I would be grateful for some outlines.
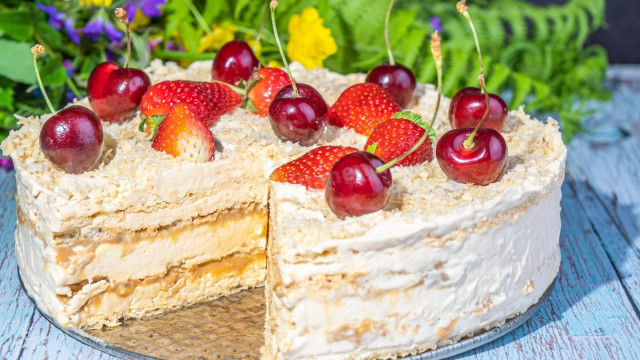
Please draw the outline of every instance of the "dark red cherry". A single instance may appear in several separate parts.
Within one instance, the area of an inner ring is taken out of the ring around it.
[[[482,118],[486,109],[486,99],[481,89],[473,87],[467,87],[458,91],[451,100],[449,114],[449,120],[451,125],[454,129],[463,128],[474,128]],[[505,102],[500,96],[489,93],[490,102],[489,114],[481,126],[484,128],[489,128],[500,131],[507,120],[508,114],[508,108]]]
[[[135,114],[140,104],[143,95],[150,88],[150,80],[144,71],[132,68],[122,68],[112,62],[105,62],[98,65],[92,72],[89,78],[87,87],[89,99],[91,106],[100,119],[108,122],[121,123],[132,118]]]
[[[291,85],[286,86],[279,91],[274,98],[269,107],[269,119],[272,127],[276,135],[284,141],[290,141],[298,143],[303,146],[308,146],[314,144],[319,137],[323,134],[325,126],[328,107],[321,95],[312,87],[306,84],[298,83],[297,84],[300,97],[295,97],[293,86]]]
[[[400,64],[391,65],[389,64],[384,64],[374,67],[368,74],[366,78],[366,82],[378,84],[389,92],[400,107],[406,108],[410,103],[413,97],[416,87],[416,80],[412,71],[408,68]]]
[[[369,152],[359,151],[344,156],[334,165],[329,174],[325,190],[325,198],[331,210],[340,218],[344,218],[348,216],[359,216],[377,211],[383,208],[388,202],[391,194],[392,176],[388,169],[378,174],[376,168],[384,164],[382,160]]]
[[[240,40],[234,40],[225,44],[218,52],[213,63],[213,80],[216,80],[232,84],[236,84],[242,80],[247,80],[253,73],[255,69],[259,66],[259,62],[249,45],[245,42]]]
[[[40,133],[40,145],[44,154],[54,165],[68,173],[79,174],[94,168],[100,159],[103,143],[103,131],[101,122],[94,112],[85,107],[74,105],[60,111],[45,122]]]
[[[484,185],[494,182],[502,175],[507,161],[508,151],[506,142],[502,135],[494,129],[484,128],[479,128],[473,140],[474,145],[468,150],[463,144],[474,129],[469,128],[452,130],[444,134],[439,140],[436,147],[436,157],[441,168],[448,177],[457,182]]]

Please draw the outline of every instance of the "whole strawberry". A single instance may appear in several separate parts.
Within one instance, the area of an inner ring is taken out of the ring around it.
[[[160,124],[152,143],[152,148],[158,151],[162,151],[175,157],[183,157],[195,162],[203,162],[213,159],[215,147],[213,135],[209,129],[201,120],[198,116],[195,108],[186,104],[180,103],[175,105]]]
[[[209,127],[213,126],[219,119],[221,115],[229,112],[241,104],[242,98],[229,87],[220,83],[204,82],[182,81],[164,81],[151,86],[144,95],[141,102],[141,112],[146,117],[150,117],[160,115],[166,115],[177,103],[186,103],[192,106],[195,110],[198,117]]]
[[[382,123],[375,128],[366,143],[365,149],[379,157],[382,161],[386,163],[404,154],[415,145],[428,129],[430,130],[429,139],[425,140],[416,150],[401,161],[396,164],[396,166],[411,166],[433,161],[433,153],[432,142],[435,137],[435,131],[423,122],[420,116],[409,111],[403,111],[393,115],[391,119]]]
[[[276,94],[283,88],[291,83],[287,74],[283,69],[269,67],[265,67],[260,69],[249,78],[246,106],[249,110],[261,116],[267,116],[270,105]]]
[[[333,166],[339,159],[348,154],[358,151],[357,149],[351,147],[331,146],[322,146],[311,150],[300,157],[282,165],[275,170],[271,175],[270,180],[277,182],[284,182],[303,185],[308,189],[324,189],[329,172]]]
[[[388,92],[377,84],[369,83],[363,83],[354,85],[346,89],[340,96],[334,105],[330,107],[328,118],[328,123],[335,126],[352,128],[357,132],[364,135],[370,135],[374,128],[383,122],[391,118],[391,116],[401,110],[399,106]]]

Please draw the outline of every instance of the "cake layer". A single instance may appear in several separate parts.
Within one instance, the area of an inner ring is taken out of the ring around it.
[[[137,318],[204,301],[231,294],[244,289],[262,286],[264,282],[266,268],[264,251],[257,251],[253,253],[236,253],[223,259],[209,262],[196,266],[188,270],[180,269],[169,270],[165,275],[127,282],[110,282],[106,290],[88,299],[85,305],[79,310],[78,317],[79,324],[86,328],[97,328],[103,326],[114,326],[119,324],[123,318]],[[95,287],[101,287],[101,283],[96,283]]]
[[[264,277],[264,260],[255,260],[256,268],[261,266],[261,280],[254,281],[258,270],[253,272],[251,283],[227,279],[217,286],[217,280],[204,270],[196,270],[203,266],[210,269],[235,263],[233,254],[252,254],[263,259],[266,245],[267,210],[251,204],[244,207],[218,212],[209,216],[149,232],[119,233],[109,241],[74,241],[69,249],[66,245],[50,246],[40,239],[33,226],[19,218],[16,234],[16,254],[23,282],[38,303],[39,307],[55,317],[60,323],[82,326],[93,324],[115,324],[120,316],[140,316],[153,308],[159,311],[172,304],[169,297],[178,294],[158,286],[168,282],[149,282],[148,278],[157,279],[173,274],[169,278],[179,284],[189,279],[191,285],[182,289],[177,300],[187,303],[197,302],[212,296],[225,295],[231,286],[249,287],[260,283]],[[132,284],[141,282],[143,286],[128,300],[121,296],[117,298],[107,297],[103,307],[94,306],[96,312],[86,316],[80,314],[87,301],[112,288],[118,288],[121,295],[123,287],[117,284]],[[203,284],[207,287],[189,295],[190,291]],[[172,291],[183,288],[172,286]],[[104,314],[104,323],[98,320]],[[196,279],[201,275],[208,279]]]
[[[24,244],[30,244],[33,252],[40,252],[42,257],[40,261],[50,273],[57,289],[89,279],[104,277],[117,281],[140,278],[164,273],[166,269],[176,264],[196,265],[206,261],[219,259],[236,251],[251,251],[255,249],[266,249],[267,209],[253,204],[238,204],[235,208],[218,211],[212,214],[194,219],[179,221],[172,225],[156,229],[140,230],[135,232],[111,231],[105,228],[99,236],[87,237],[77,236],[56,244],[48,244],[44,241],[33,241],[42,238],[43,234],[37,232],[33,223],[27,222],[19,211],[19,225],[30,227],[30,231],[20,233],[16,239]]]
[[[507,318],[523,312],[540,298],[556,276],[561,261],[558,240],[560,228],[560,188],[556,185],[552,191],[521,205],[497,219],[495,223],[460,234],[456,240],[436,241],[428,232],[417,231],[411,235],[404,233],[387,236],[385,249],[360,247],[354,240],[331,252],[290,262],[276,249],[269,249],[269,268],[267,284],[267,358],[280,359],[372,359],[413,354],[453,341],[482,329],[498,325]]]

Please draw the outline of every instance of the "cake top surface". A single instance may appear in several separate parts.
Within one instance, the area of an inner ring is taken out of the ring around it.
[[[105,135],[105,149],[98,168],[79,175],[68,174],[55,168],[40,151],[39,130],[49,115],[18,119],[23,128],[12,132],[2,145],[3,154],[11,156],[16,164],[18,181],[26,187],[40,204],[54,210],[50,215],[61,221],[76,216],[125,210],[150,211],[163,204],[179,201],[186,195],[195,194],[207,195],[224,190],[223,182],[230,178],[251,181],[264,181],[275,167],[299,156],[310,149],[288,142],[283,142],[274,135],[267,118],[255,116],[243,108],[223,116],[212,129],[216,144],[215,161],[194,163],[153,150],[146,134],[138,131],[139,116],[121,125],[103,123]],[[280,215],[286,213],[288,221],[283,230],[315,226],[319,223],[336,224],[334,238],[360,234],[363,224],[372,224],[365,228],[373,229],[391,219],[410,223],[418,218],[426,222],[454,212],[474,219],[521,200],[543,190],[564,173],[565,148],[556,122],[551,120],[544,124],[527,116],[521,109],[510,113],[508,121],[502,132],[509,147],[509,158],[506,172],[500,181],[486,186],[464,185],[448,180],[435,161],[409,168],[393,167],[393,197],[385,209],[362,217],[339,220],[326,205],[323,191],[307,191],[304,186],[272,182],[274,200],[280,204]],[[292,68],[297,81],[314,86],[324,97],[328,105],[333,104],[344,89],[364,80],[364,74],[340,75],[324,69],[306,70],[300,65],[293,63]],[[211,61],[195,62],[186,70],[172,63],[155,62],[146,70],[153,83],[165,80],[185,80],[206,81],[210,79]],[[363,148],[367,138],[350,130],[328,126],[317,145],[331,144]],[[436,93],[433,85],[419,85],[409,109],[429,119],[435,106]],[[435,128],[438,137],[449,129],[446,117],[449,101],[444,99],[439,112]],[[89,107],[87,98],[76,103]]]

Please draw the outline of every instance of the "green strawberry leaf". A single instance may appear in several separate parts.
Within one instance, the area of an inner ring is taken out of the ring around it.
[[[375,151],[378,145],[378,143],[377,142],[372,144],[367,147],[366,151],[372,154],[375,154]]]
[[[150,133],[152,129],[152,135],[149,140],[153,140],[157,133],[159,126],[167,115],[156,115],[148,117],[142,115],[142,120],[138,128],[139,132]]]
[[[429,138],[432,144],[435,141],[436,133],[434,129],[424,122],[422,116],[409,110],[404,110],[406,111],[401,111],[396,113],[391,116],[392,119],[403,119],[411,121],[429,132]]]

